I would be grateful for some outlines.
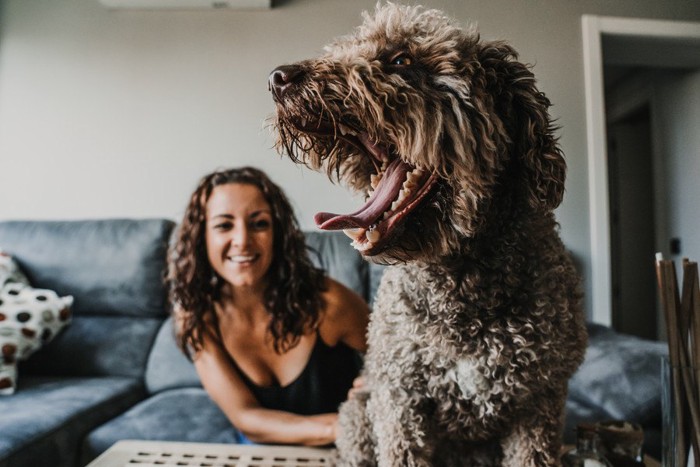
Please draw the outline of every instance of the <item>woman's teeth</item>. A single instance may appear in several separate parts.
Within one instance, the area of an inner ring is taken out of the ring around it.
[[[232,255],[234,256],[229,256],[228,259],[236,263],[241,263],[253,261],[257,256],[258,255]]]

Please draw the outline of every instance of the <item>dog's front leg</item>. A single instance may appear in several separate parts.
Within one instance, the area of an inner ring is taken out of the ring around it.
[[[339,410],[339,436],[336,442],[338,450],[338,456],[336,463],[338,467],[376,467],[375,441],[371,423],[367,411],[367,402],[370,396],[369,390],[357,391],[354,397],[342,404]]]
[[[509,436],[504,439],[502,444],[504,456],[503,466],[512,467],[526,467],[557,466],[561,465],[560,459],[562,428],[562,416],[566,395],[566,388],[562,391],[548,391],[541,393],[545,396],[532,402],[531,406],[540,408],[536,413],[521,417],[519,421],[513,428]]]
[[[386,385],[382,385],[374,391],[372,398],[368,401],[368,409],[373,425],[377,445],[376,449],[379,467],[428,467],[432,465],[431,461],[434,450],[434,444],[428,436],[430,420],[424,406],[420,401],[424,401],[425,394],[409,394],[399,388]]]

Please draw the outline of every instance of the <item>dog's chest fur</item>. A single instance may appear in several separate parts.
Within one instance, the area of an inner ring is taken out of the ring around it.
[[[380,286],[371,319],[367,360],[368,372],[390,381],[399,388],[411,390],[430,402],[436,421],[448,427],[452,425],[457,429],[464,430],[464,422],[457,424],[452,419],[457,405],[461,417],[467,416],[474,427],[489,424],[488,417],[498,413],[502,406],[508,403],[510,392],[506,386],[516,386],[520,384],[511,371],[503,371],[500,364],[514,357],[506,345],[484,332],[484,322],[475,313],[474,305],[469,303],[454,291],[455,285],[451,277],[412,264],[388,268]]]

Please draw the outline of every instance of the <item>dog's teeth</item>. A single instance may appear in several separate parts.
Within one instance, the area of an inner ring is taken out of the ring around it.
[[[399,194],[396,201],[399,203],[403,202],[410,194],[410,190],[404,189],[402,189],[399,193]]]
[[[346,235],[350,238],[356,241],[360,236],[362,232],[363,228],[356,228],[354,229],[344,229],[343,232]]]
[[[387,211],[385,212],[384,212],[383,216],[383,220],[388,219],[390,217],[390,213]]]
[[[375,189],[376,189],[377,185],[378,185],[381,178],[379,175],[373,174],[370,177],[370,183],[372,188]]]
[[[414,171],[410,172],[408,172],[406,177],[406,181],[409,181],[413,183],[417,183],[417,182],[420,178],[422,174],[423,173],[419,173],[419,169],[415,169]]]
[[[397,211],[395,210],[399,207],[400,203],[398,200],[396,200],[392,202],[390,209],[392,211]]]
[[[359,242],[355,240],[351,244],[356,250],[360,251],[364,251],[373,247],[374,245],[373,243],[369,241],[362,243]]]
[[[374,229],[375,230],[370,230],[366,231],[365,235],[368,241],[372,243],[375,243],[380,240],[381,236],[380,232],[378,230]]]

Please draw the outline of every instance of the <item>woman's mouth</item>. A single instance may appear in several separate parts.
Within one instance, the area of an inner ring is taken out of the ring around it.
[[[227,256],[227,260],[232,262],[236,264],[247,264],[252,262],[258,259],[260,255],[258,254],[240,254],[238,255],[233,255]]]

